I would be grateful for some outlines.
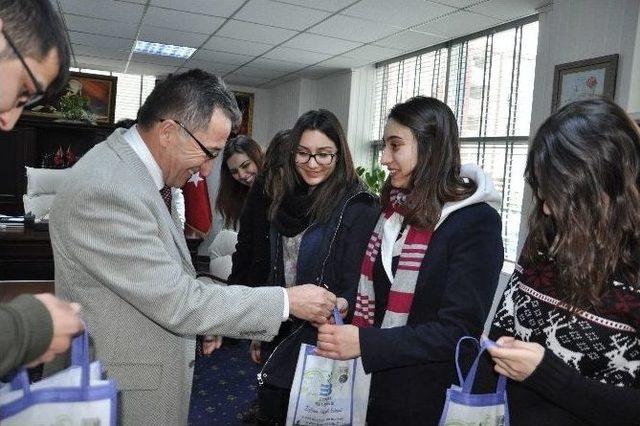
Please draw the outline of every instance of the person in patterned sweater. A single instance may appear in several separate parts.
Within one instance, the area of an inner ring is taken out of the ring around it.
[[[640,424],[640,225],[640,134],[637,127],[619,106],[609,101],[599,99],[580,101],[567,105],[545,121],[533,139],[524,175],[533,189],[534,204],[530,219],[530,232],[515,270],[505,290],[492,323],[490,338],[497,340],[498,346],[490,349],[495,371],[508,377],[508,399],[512,425],[603,425]]]

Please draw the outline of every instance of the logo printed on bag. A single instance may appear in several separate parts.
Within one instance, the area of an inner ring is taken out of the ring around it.
[[[349,370],[348,366],[342,366],[332,371],[320,370],[315,369],[304,372],[302,390],[303,394],[308,397],[327,397],[331,396],[334,386],[339,390],[349,381]]]
[[[328,383],[324,384],[320,384],[319,396],[323,397],[327,397],[331,395],[332,386],[331,383]]]
[[[331,395],[331,386],[329,382],[329,376],[325,370],[313,370],[306,371],[303,377],[302,389],[301,390],[304,395],[308,397],[327,396]]]
[[[487,413],[484,418],[478,422],[479,421],[468,421],[456,419],[447,419],[445,426],[504,426],[504,415],[493,416]]]

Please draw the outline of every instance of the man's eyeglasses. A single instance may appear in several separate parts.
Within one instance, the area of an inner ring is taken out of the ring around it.
[[[194,136],[192,132],[187,129],[180,121],[173,119],[170,120],[174,122],[184,130],[196,143],[209,159],[215,159],[219,154],[219,149],[211,150],[206,147]],[[170,119],[160,119],[160,122],[163,122]]]
[[[308,152],[302,151],[295,151],[295,164],[308,164],[312,157],[318,165],[322,165],[326,166],[332,164],[334,157],[338,154],[332,153],[327,153],[319,152],[321,153],[312,154]]]
[[[36,90],[36,92],[32,94],[26,90],[19,95],[16,105],[17,108],[29,106],[38,102],[45,96],[45,91],[41,84],[37,80],[21,54],[8,34],[2,28],[2,34],[4,35],[5,39],[13,51],[24,67],[33,83]]]

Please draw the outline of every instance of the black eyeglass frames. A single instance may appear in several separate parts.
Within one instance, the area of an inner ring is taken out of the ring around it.
[[[196,143],[209,159],[215,159],[219,154],[219,150],[214,151],[207,148],[198,138],[194,136],[192,132],[187,129],[180,121],[173,119],[160,119],[161,122],[165,121],[170,120],[174,122],[184,130]]]
[[[29,66],[27,64],[24,58],[9,35],[2,28],[2,33],[5,39],[15,54],[22,64],[33,83],[33,84],[36,89],[36,93],[30,94],[26,91],[19,95],[16,107],[24,107],[32,105],[40,101],[45,96],[45,90],[35,77]]]
[[[326,166],[331,164],[337,154],[333,153],[327,153],[319,152],[321,153],[312,154],[308,152],[302,151],[295,151],[295,164],[308,164],[312,157],[318,165],[322,165]]]

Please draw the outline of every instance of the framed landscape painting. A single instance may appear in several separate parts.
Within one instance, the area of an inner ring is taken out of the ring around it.
[[[114,120],[117,82],[117,77],[111,76],[71,72],[67,85],[61,93],[50,99],[45,99],[40,103],[30,107],[23,112],[23,117],[29,120],[88,121],[94,124],[113,124]]]

